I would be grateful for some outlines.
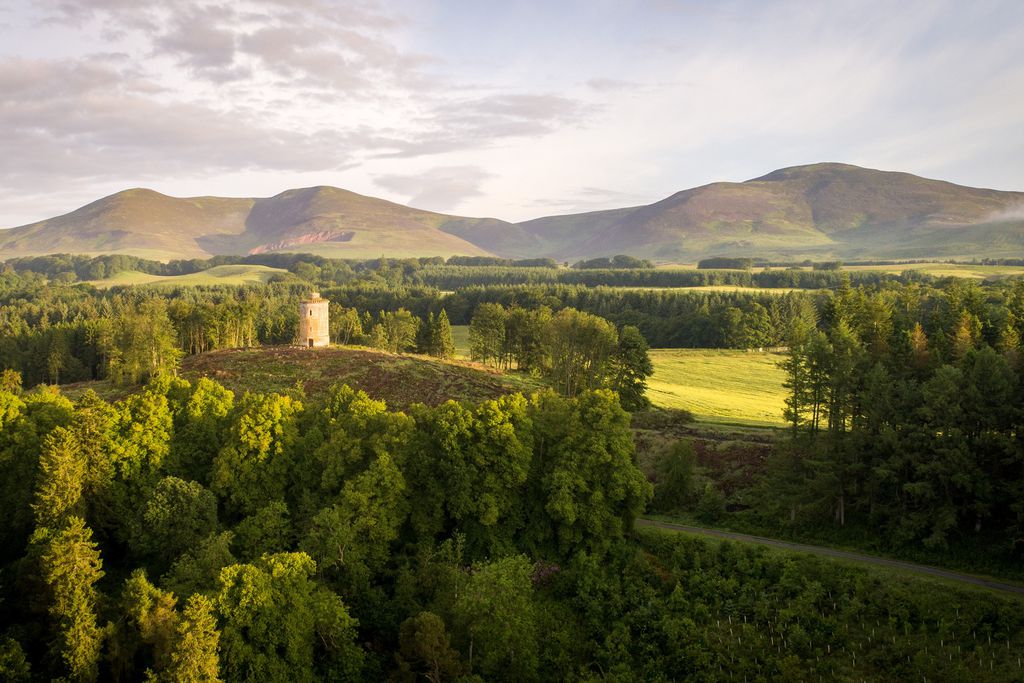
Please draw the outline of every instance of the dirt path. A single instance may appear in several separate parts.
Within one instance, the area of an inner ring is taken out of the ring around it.
[[[806,545],[745,534],[670,523],[646,519],[637,519],[635,525],[661,528],[699,535],[774,547],[828,557],[832,557],[922,574],[996,590],[1024,595],[1024,586],[909,562],[894,560],[819,546]]]

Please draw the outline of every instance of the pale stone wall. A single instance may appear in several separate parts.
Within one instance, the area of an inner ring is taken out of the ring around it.
[[[298,341],[300,345],[310,347],[323,347],[329,345],[329,301],[321,299],[318,293],[313,293],[311,298],[300,303],[300,315]]]

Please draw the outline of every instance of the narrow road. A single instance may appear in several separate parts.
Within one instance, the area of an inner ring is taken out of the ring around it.
[[[655,527],[705,536],[775,547],[798,552],[804,552],[820,556],[832,557],[927,575],[1010,593],[1024,594],[1024,586],[914,563],[845,551],[826,547],[801,544],[739,533],[637,518],[635,525],[640,526]]]

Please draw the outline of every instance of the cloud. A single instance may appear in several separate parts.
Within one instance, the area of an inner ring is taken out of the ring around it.
[[[564,126],[581,125],[596,110],[580,101],[554,94],[497,94],[477,98],[443,101],[436,104],[412,122],[416,126],[417,134],[413,136],[399,136],[380,140],[381,146],[393,148],[375,155],[381,158],[407,158],[472,149],[498,144],[508,139],[544,136]]]
[[[180,65],[189,69],[192,74],[203,76],[218,83],[246,77],[251,72],[242,65],[236,64],[237,34],[225,26],[237,18],[230,8],[219,6],[188,7],[188,8],[170,21],[170,29],[153,38],[153,54],[171,55]]]
[[[552,210],[564,213],[586,212],[635,206],[652,202],[651,198],[636,193],[614,190],[606,188],[588,186],[572,190],[559,197],[537,199],[531,202],[532,206],[546,210]]]
[[[0,176],[7,187],[34,187],[41,180],[159,176],[176,172],[251,169],[288,170],[341,169],[351,161],[345,151],[355,141],[345,132],[323,128],[307,130],[267,126],[257,118],[236,112],[224,112],[193,102],[163,102],[151,96],[154,86],[144,79],[133,79],[102,63],[38,60],[13,60],[0,63],[0,89],[7,94],[0,102],[0,144],[6,152],[0,166]]]
[[[448,166],[433,168],[423,172],[414,174],[387,174],[376,176],[373,181],[378,186],[407,198],[406,203],[412,206],[442,212],[457,208],[464,200],[484,194],[480,186],[495,175],[481,168],[474,166]]]
[[[638,82],[611,78],[593,78],[586,81],[586,85],[592,89],[601,92],[615,92],[634,89],[642,86]]]

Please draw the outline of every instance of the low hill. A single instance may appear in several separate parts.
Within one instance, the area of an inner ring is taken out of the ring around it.
[[[335,384],[346,384],[388,404],[391,408],[404,409],[414,403],[437,405],[450,399],[477,402],[516,392],[531,393],[542,386],[522,377],[502,374],[474,364],[443,361],[425,356],[399,355],[373,350],[336,347],[317,349],[284,346],[211,352],[188,357],[182,362],[181,375],[191,380],[206,376],[240,394],[246,391],[286,391],[301,382],[307,395],[319,395]]]
[[[64,215],[0,232],[0,254],[6,257],[58,253],[100,254],[123,253],[158,259],[197,258],[221,254],[233,255],[277,251],[299,251],[337,257],[372,258],[385,254],[392,257],[427,255],[488,255],[487,251],[439,228],[458,226],[465,228],[502,222],[491,219],[471,219],[423,211],[332,187],[314,187],[286,191],[265,199],[209,197],[175,198],[147,189],[131,189],[111,195]]]
[[[267,282],[276,275],[288,275],[288,270],[259,265],[224,265],[193,273],[174,276],[162,276],[136,271],[122,271],[111,277],[100,280],[89,281],[95,286],[102,288],[124,285],[160,285],[183,286],[212,285],[240,285]]]
[[[179,374],[192,382],[204,376],[213,379],[240,396],[246,392],[283,392],[293,389],[300,381],[307,396],[319,397],[335,385],[345,384],[376,399],[383,400],[393,409],[405,409],[415,403],[438,405],[448,400],[479,402],[512,393],[529,394],[545,388],[540,382],[519,375],[507,375],[477,364],[460,361],[444,361],[424,356],[395,354],[364,348],[336,347],[312,349],[288,346],[276,346],[218,351],[184,357]],[[134,390],[112,386],[107,380],[83,382],[61,386],[62,392],[74,399],[91,389],[106,400],[119,400]]]
[[[424,211],[332,187],[318,187],[289,190],[264,200],[203,197],[180,199],[141,189],[123,191],[62,216],[0,232],[0,257],[57,253],[128,253],[156,259],[186,258],[284,251],[357,258],[494,254],[514,258],[547,257],[572,260],[624,253],[663,262],[687,262],[713,255],[754,256],[781,259],[894,259],[1019,257],[1024,251],[1024,192],[1009,192],[967,187],[902,173],[873,170],[843,164],[825,163],[782,169],[742,183],[721,182],[685,190],[649,205],[541,218],[515,224],[491,218],[468,218]]]

